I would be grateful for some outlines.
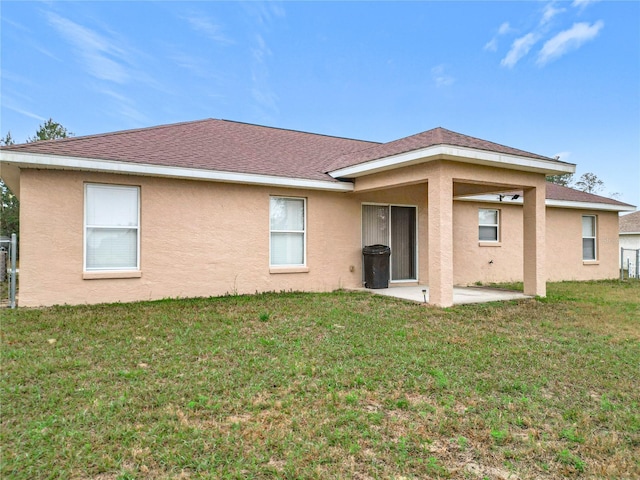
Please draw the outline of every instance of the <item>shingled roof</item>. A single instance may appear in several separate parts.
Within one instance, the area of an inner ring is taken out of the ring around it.
[[[387,143],[374,145],[367,149],[357,151],[344,154],[331,165],[330,170],[336,170],[374,160],[430,147],[440,145],[444,145],[468,148],[524,157],[547,161],[552,161],[560,163],[566,163],[547,157],[461,134],[439,127]]]
[[[550,158],[439,128],[434,129],[387,143],[371,142],[215,119],[203,120],[95,135],[23,144],[2,148],[13,151],[166,166],[193,168],[242,173],[260,174],[328,181],[336,181],[326,172],[381,158],[438,145],[448,145],[513,155],[548,161],[558,161]]]
[[[0,147],[4,151],[131,163],[136,164],[218,171],[336,182],[340,182],[326,173],[333,170],[399,154],[439,145],[461,147],[560,163],[554,159],[439,128],[434,129],[387,143],[372,142],[216,119],[202,120],[94,135]],[[547,183],[547,199],[629,206],[619,201]]]
[[[640,234],[640,211],[635,212],[619,217],[619,229],[620,233],[624,234],[628,234],[635,233]]]
[[[629,207],[630,205],[617,200],[589,193],[556,184],[547,181],[546,188],[546,199],[588,203],[599,203]]]
[[[255,174],[328,181],[336,181],[325,173],[329,164],[338,156],[373,146],[377,143],[215,119],[203,120],[95,135],[15,145],[1,148],[10,151],[128,162],[132,163]]]

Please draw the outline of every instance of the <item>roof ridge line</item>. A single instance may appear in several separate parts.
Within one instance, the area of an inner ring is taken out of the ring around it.
[[[384,142],[378,142],[370,140],[366,140],[348,137],[326,134],[294,129],[288,128],[284,128],[258,124],[254,123],[237,121],[233,120],[223,119],[218,119],[222,121],[235,124],[245,125],[276,130],[292,132],[324,137],[345,140],[355,141],[360,142],[371,143],[376,144],[371,146],[373,146],[382,144]]]

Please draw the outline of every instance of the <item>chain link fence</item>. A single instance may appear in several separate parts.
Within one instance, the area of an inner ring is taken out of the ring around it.
[[[15,308],[17,304],[17,277],[18,273],[17,266],[17,235],[12,233],[11,237],[0,237],[0,305]]]
[[[621,260],[620,269],[620,279],[629,278],[640,278],[640,249],[629,249],[621,248],[620,262]]]

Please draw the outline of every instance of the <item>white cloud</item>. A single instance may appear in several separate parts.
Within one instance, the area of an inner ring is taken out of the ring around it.
[[[577,49],[587,42],[594,39],[598,35],[604,24],[601,20],[591,25],[585,22],[575,24],[569,29],[559,33],[545,43],[538,55],[537,64],[542,66],[550,61],[554,60],[571,51]]]
[[[497,51],[498,42],[496,37],[494,37],[488,42],[484,45],[483,49],[489,51],[493,51],[493,52]]]
[[[553,2],[552,3],[548,3],[545,7],[543,11],[543,16],[540,22],[541,25],[548,23],[551,19],[562,12],[567,10],[563,8],[555,8]]]
[[[110,110],[116,118],[127,120],[130,125],[135,126],[148,125],[151,121],[136,108],[136,102],[129,97],[121,93],[115,91],[109,88],[97,87],[96,91],[101,94],[114,100],[110,105]]]
[[[269,78],[268,59],[272,54],[262,34],[257,33],[255,36],[256,45],[251,49],[252,58],[251,65],[252,85],[251,94],[253,98],[260,107],[270,112],[278,112],[277,103],[278,97],[273,91],[270,85]]]
[[[210,79],[220,79],[220,75],[216,71],[216,70],[208,59],[188,54],[174,49],[173,53],[168,54],[167,58],[173,62],[178,66],[186,70],[191,74],[200,77]],[[171,46],[166,48],[171,49]]]
[[[441,64],[441,65],[434,66],[431,70],[431,74],[434,81],[437,87],[443,87],[452,85],[455,81],[455,78],[448,74],[447,74],[445,65]]]
[[[41,121],[46,121],[47,119],[34,113],[15,105],[7,105],[7,100],[5,97],[3,107],[25,116]]]
[[[503,23],[502,23],[498,30],[498,33],[499,35],[503,35],[508,33],[512,31],[509,22],[505,22]]]
[[[263,28],[270,29],[278,18],[282,18],[286,16],[286,12],[281,2],[273,1],[254,1],[250,2],[243,2],[242,5],[247,14],[254,19],[258,27]]]
[[[579,8],[582,10],[591,4],[592,4],[597,2],[601,0],[574,0],[571,5],[573,7]]]
[[[515,40],[512,44],[511,48],[505,57],[501,60],[501,65],[511,68],[523,57],[528,53],[533,46],[539,39],[538,35],[533,32],[531,32]]]
[[[195,13],[187,17],[182,18],[187,21],[193,30],[201,33],[210,39],[217,43],[224,44],[230,44],[234,41],[222,33],[222,27],[214,22],[213,20],[201,14]]]
[[[123,84],[130,80],[130,75],[122,64],[126,56],[126,52],[118,46],[115,41],[87,28],[54,13],[48,15],[50,25],[54,27],[79,53],[84,62],[89,74],[97,78]]]
[[[273,115],[277,115],[279,98],[271,85],[270,78],[269,61],[273,54],[267,40],[271,31],[277,27],[280,19],[286,17],[286,12],[281,2],[241,2],[242,7],[255,28],[253,35],[254,42],[251,51],[250,65],[252,85],[250,91],[259,118],[266,122],[271,121]]]
[[[497,51],[498,43],[498,37],[505,34],[509,33],[513,30],[510,26],[509,22],[503,22],[500,26],[496,35],[488,42],[484,45],[483,49],[490,51]]]

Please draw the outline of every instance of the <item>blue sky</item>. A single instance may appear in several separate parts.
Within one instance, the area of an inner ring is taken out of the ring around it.
[[[51,117],[77,135],[82,135],[207,118],[218,118],[376,141],[388,141],[439,126],[462,133],[578,164],[577,173],[593,172],[605,182],[604,195],[618,191],[620,200],[640,206],[640,1],[394,2],[52,2],[1,1],[1,87],[0,135],[9,132],[20,142],[33,135],[42,122]]]

